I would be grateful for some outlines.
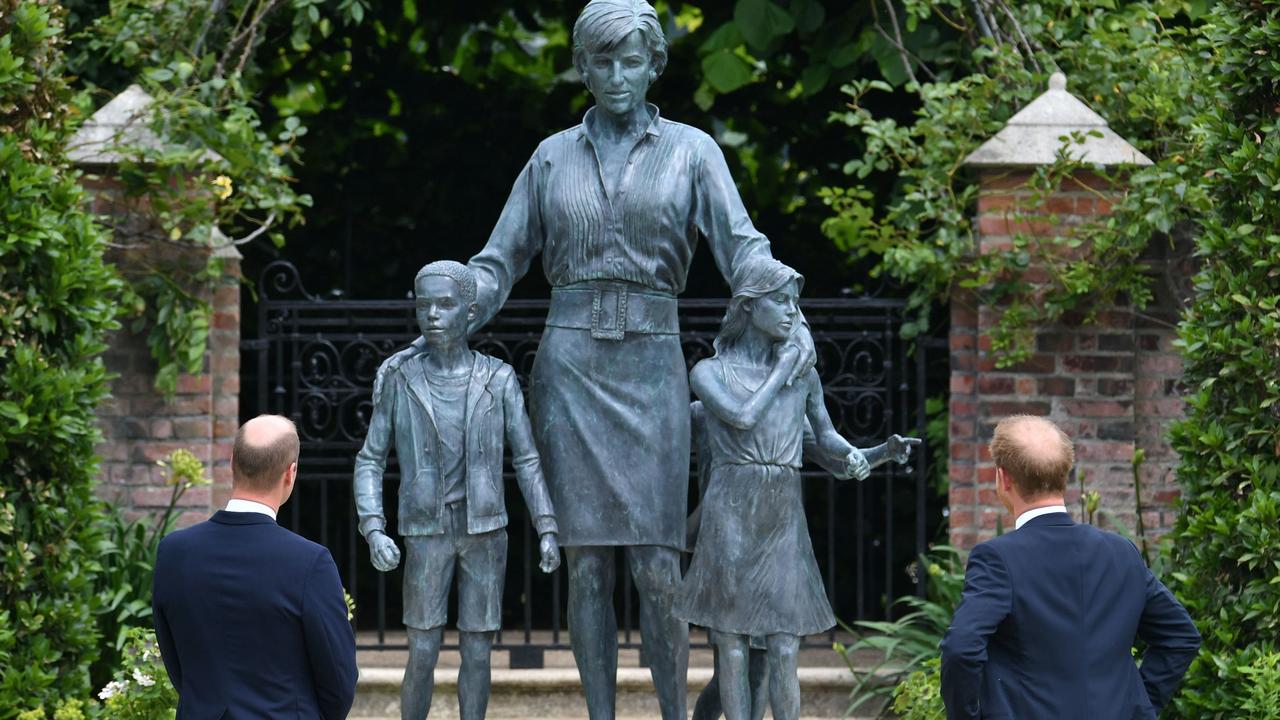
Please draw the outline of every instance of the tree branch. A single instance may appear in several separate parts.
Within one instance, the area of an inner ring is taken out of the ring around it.
[[[877,27],[884,36],[898,49],[905,72],[912,82],[918,84],[918,80],[913,69],[909,54],[902,41],[902,37],[899,24],[892,0],[883,0],[889,15],[894,32],[894,38],[889,38],[883,29],[877,23]]]

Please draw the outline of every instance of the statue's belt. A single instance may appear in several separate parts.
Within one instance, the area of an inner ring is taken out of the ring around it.
[[[621,340],[628,334],[673,335],[680,333],[675,296],[642,289],[624,283],[601,281],[589,281],[553,288],[551,305],[546,323],[548,327],[589,330],[594,339]]]

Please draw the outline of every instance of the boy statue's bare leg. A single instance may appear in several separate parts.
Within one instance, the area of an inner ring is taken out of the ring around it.
[[[491,671],[490,658],[494,632],[460,632],[460,645],[461,665],[459,673],[458,690],[461,720],[484,720],[490,693]]]
[[[401,690],[401,720],[425,720],[431,705],[434,686],[434,672],[438,659],[443,636],[443,626],[426,630],[407,628],[410,650]]]

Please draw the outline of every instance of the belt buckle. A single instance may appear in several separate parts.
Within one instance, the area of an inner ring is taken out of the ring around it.
[[[590,333],[593,339],[612,340],[624,340],[626,329],[628,291],[626,286],[621,284],[594,284],[593,291],[592,312]]]

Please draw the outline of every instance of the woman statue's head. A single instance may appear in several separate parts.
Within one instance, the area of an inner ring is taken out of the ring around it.
[[[739,341],[749,328],[760,332],[775,341],[780,341],[789,336],[798,312],[798,296],[804,281],[804,277],[790,267],[770,257],[753,257],[743,261],[735,270],[731,280],[732,298],[726,311],[720,331],[714,341],[714,349],[719,353],[731,347]]]
[[[667,43],[655,10],[646,0],[591,0],[580,13],[573,30],[573,57],[576,68],[601,109],[616,115],[621,115],[643,108],[648,88],[664,70],[667,60]]]

